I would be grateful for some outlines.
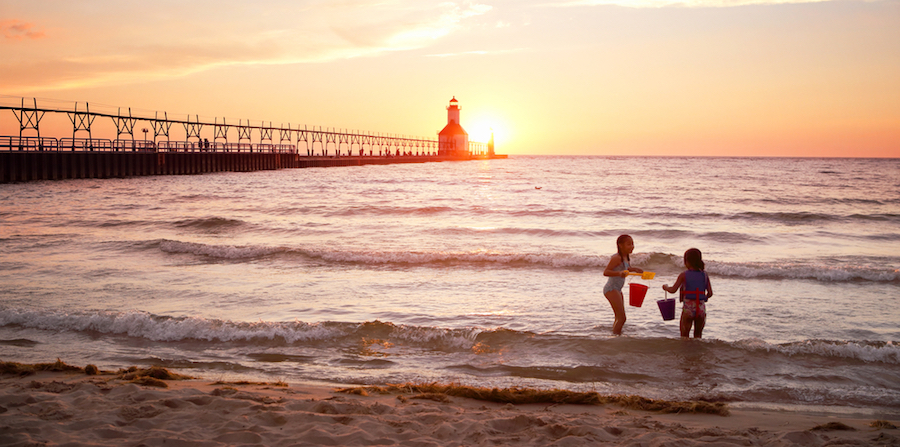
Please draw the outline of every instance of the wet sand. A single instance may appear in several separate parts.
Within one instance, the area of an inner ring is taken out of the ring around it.
[[[0,374],[0,446],[48,445],[189,446],[261,445],[270,446],[340,445],[464,446],[487,445],[545,446],[614,445],[679,446],[748,445],[785,446],[870,445],[900,446],[900,420],[883,421],[875,428],[871,418],[804,412],[731,409],[728,415],[659,413],[625,408],[616,404],[588,405],[556,404],[505,404],[433,393],[346,393],[329,386],[276,383],[213,383],[203,380],[153,380],[134,382],[122,375],[87,375],[82,372],[40,372],[30,375]]]

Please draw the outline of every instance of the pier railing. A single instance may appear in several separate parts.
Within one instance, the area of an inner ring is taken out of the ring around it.
[[[196,115],[183,120],[171,118],[164,112],[156,112],[152,117],[133,115],[130,109],[105,112],[92,111],[87,103],[80,106],[76,101],[74,108],[39,107],[35,98],[27,106],[24,98],[15,98],[18,104],[2,104],[10,98],[0,95],[0,110],[11,110],[18,121],[19,136],[0,136],[0,151],[35,151],[222,152],[294,153],[300,156],[316,157],[377,156],[395,157],[404,156],[425,157],[445,155],[472,156],[492,154],[492,145],[471,141],[465,148],[457,148],[454,144],[436,139],[393,134],[364,132],[331,128],[283,125],[273,126],[271,122],[252,126],[249,121],[202,120]],[[41,121],[46,113],[60,115],[65,114],[72,125],[72,138],[50,138],[41,136]],[[111,119],[116,129],[116,140],[93,138],[92,125],[96,118]],[[172,126],[184,126],[184,141],[172,141]],[[137,126],[144,134],[144,140],[135,137],[136,125],[142,121],[147,127]],[[228,142],[233,134],[237,133],[238,143]],[[33,132],[37,136],[24,136],[23,132]],[[88,138],[75,138],[85,134]],[[258,143],[251,142],[258,138]]]
[[[202,142],[162,141],[157,142],[149,141],[122,139],[115,140],[92,138],[69,138],[0,136],[0,151],[95,152],[149,152],[153,153],[176,152],[254,153],[271,153],[294,154],[313,157],[319,155],[311,150],[301,153],[296,145],[288,144]],[[361,147],[357,150],[335,151],[333,157],[368,156],[379,156],[394,157],[398,156],[425,157],[437,156],[437,152],[426,147],[409,146],[394,151],[381,149],[377,150],[370,147],[368,151]],[[320,156],[332,156],[323,151]]]
[[[83,151],[114,152],[234,152],[261,153],[298,153],[296,145],[272,144],[230,143],[163,141],[158,142],[121,139],[114,140],[93,138],[68,138],[0,136],[0,151]]]

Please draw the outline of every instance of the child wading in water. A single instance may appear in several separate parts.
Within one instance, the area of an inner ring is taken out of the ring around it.
[[[680,322],[681,337],[689,337],[692,324],[694,328],[694,338],[701,338],[706,319],[706,300],[714,295],[705,269],[705,265],[702,259],[702,253],[697,248],[691,248],[684,253],[684,265],[688,269],[680,274],[672,287],[663,284],[662,288],[669,293],[673,293],[677,290],[681,289],[680,299],[683,303],[683,310]]]
[[[624,301],[622,291],[628,272],[644,273],[642,269],[631,267],[630,262],[630,255],[634,249],[634,243],[632,238],[627,235],[620,235],[616,241],[617,247],[617,253],[611,257],[610,261],[603,274],[609,278],[603,290],[605,296],[610,303],[615,315],[615,319],[613,327],[613,335],[620,335],[626,320]]]

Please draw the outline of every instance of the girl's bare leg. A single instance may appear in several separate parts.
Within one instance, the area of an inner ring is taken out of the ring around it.
[[[694,331],[694,338],[702,338],[702,332],[705,326],[705,321],[706,317],[705,313],[697,316],[695,320]]]
[[[626,319],[624,303],[624,298],[621,291],[613,290],[606,293],[605,296],[610,303],[615,315],[615,319],[613,329],[613,335],[621,335]]]
[[[680,331],[681,337],[686,338],[690,337],[690,332],[693,321],[693,319],[687,312],[682,312],[680,323]]]

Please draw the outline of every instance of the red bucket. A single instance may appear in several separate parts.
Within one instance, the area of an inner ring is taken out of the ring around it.
[[[641,307],[643,301],[647,291],[648,291],[648,286],[642,284],[634,283],[630,283],[630,291],[629,302],[631,306],[637,307]]]

